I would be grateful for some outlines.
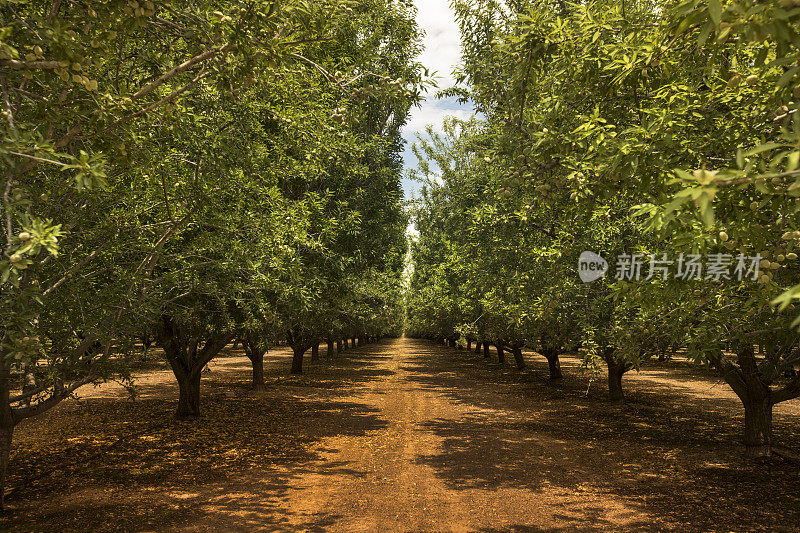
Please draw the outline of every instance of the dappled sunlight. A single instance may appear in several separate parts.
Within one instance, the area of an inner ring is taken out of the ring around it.
[[[529,369],[522,373],[470,353],[406,338],[353,349],[340,356],[308,365],[306,375],[288,375],[289,352],[272,351],[265,366],[266,392],[249,391],[249,361],[233,351],[217,359],[201,380],[203,418],[192,423],[173,420],[176,386],[160,368],[143,374],[138,399],[131,401],[119,390],[90,389],[20,430],[8,501],[19,506],[4,519],[43,530],[122,528],[126,529],[183,528],[201,523],[204,529],[262,529],[288,531],[441,529],[442,522],[455,529],[495,532],[662,528],[685,531],[734,530],[756,520],[765,530],[800,519],[800,495],[794,490],[798,467],[780,461],[754,462],[743,460],[736,447],[738,406],[726,398],[702,396],[704,376],[695,377],[697,395],[687,398],[676,393],[675,379],[690,383],[682,368],[667,364],[643,380],[630,380],[630,404],[619,407],[585,395],[587,378],[566,362],[562,383],[542,385],[538,376],[547,369],[529,353]],[[800,422],[793,416],[777,424],[784,436],[800,434]],[[760,501],[757,510],[747,502]]]

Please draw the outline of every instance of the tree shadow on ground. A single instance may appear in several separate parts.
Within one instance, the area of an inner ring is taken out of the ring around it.
[[[630,404],[620,407],[609,405],[602,394],[597,398],[586,398],[586,379],[567,374],[561,384],[544,386],[534,374],[544,370],[532,361],[532,372],[523,373],[485,361],[478,354],[446,349],[419,341],[413,348],[418,355],[402,367],[412,372],[407,379],[425,388],[445,394],[452,402],[473,408],[475,413],[455,420],[436,419],[421,425],[444,439],[440,450],[419,458],[452,488],[493,489],[503,487],[541,491],[556,487],[577,493],[587,489],[611,496],[658,518],[645,529],[691,531],[792,530],[800,521],[800,492],[797,465],[771,459],[758,461],[744,459],[737,444],[742,416],[735,400],[682,395],[671,386],[649,382],[628,383]],[[781,442],[800,443],[800,418],[787,415],[775,427]],[[585,506],[565,514],[580,530],[612,527],[591,519],[591,508]],[[522,525],[489,531],[543,531]]]
[[[308,368],[306,376],[289,376],[282,360],[268,361],[265,370],[266,393],[249,391],[250,370],[247,360],[223,359],[219,370],[204,374],[201,387],[203,418],[190,423],[173,419],[178,386],[172,381],[140,385],[138,400],[104,397],[65,402],[20,431],[21,436],[14,447],[9,482],[9,504],[17,507],[0,518],[0,528],[43,531],[92,531],[151,530],[190,527],[202,524],[204,528],[246,531],[257,529],[323,531],[337,520],[337,514],[321,513],[299,517],[284,508],[288,492],[306,475],[358,475],[345,463],[320,462],[315,443],[328,436],[358,436],[387,427],[377,411],[349,398],[364,384],[388,372],[376,368],[366,353],[354,358],[344,357]]]

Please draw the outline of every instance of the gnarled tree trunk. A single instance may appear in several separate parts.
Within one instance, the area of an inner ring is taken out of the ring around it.
[[[312,347],[311,360],[313,362],[315,362],[319,360],[319,343],[315,343]]]
[[[326,358],[332,358],[336,355],[334,352],[334,342],[332,339],[328,338],[326,343],[327,345]]]
[[[263,355],[259,355],[250,359],[252,364],[252,389],[255,391],[265,391],[264,376]]]
[[[543,355],[548,362],[549,368],[549,379],[554,381],[562,379],[563,375],[561,369],[558,351],[557,350],[543,349]]]
[[[252,381],[251,386],[254,391],[265,391],[264,378],[263,359],[268,345],[265,339],[254,333],[246,333],[241,340],[244,351],[251,363],[252,371]]]
[[[156,333],[159,344],[162,346],[166,358],[179,384],[179,400],[176,412],[176,418],[186,420],[192,420],[200,417],[200,381],[202,369],[232,340],[233,335],[227,334],[210,335],[200,348],[200,338],[190,336],[183,328],[168,316],[163,316]]]
[[[0,466],[0,510],[5,509],[5,503],[4,496],[6,475],[10,457],[10,453],[15,423],[12,409],[10,403],[10,380],[9,382],[10,371],[5,360],[6,354],[4,349],[0,353]]]
[[[797,396],[790,394],[792,384],[773,394],[768,381],[764,379],[756,361],[752,342],[743,342],[733,347],[736,352],[738,366],[720,357],[711,359],[712,364],[720,371],[723,377],[742,402],[744,409],[744,426],[743,441],[746,455],[753,457],[770,456],[773,437],[772,432],[772,414],[774,403]]]
[[[743,399],[744,411],[744,428],[743,441],[747,455],[753,457],[769,456],[771,453],[771,447],[773,442],[772,427],[772,423],[773,403],[769,397],[762,398],[751,398]]]
[[[490,343],[488,342],[483,342],[483,356],[486,360],[490,358]]]
[[[614,403],[624,403],[624,392],[622,386],[622,378],[624,371],[620,370],[618,366],[609,366],[608,375],[609,398]]]
[[[179,398],[176,413],[176,417],[181,420],[194,420],[200,417],[200,386],[201,372],[198,370],[188,373],[175,374],[179,385]]]
[[[495,344],[495,345],[497,352],[498,357],[498,361],[501,365],[505,363],[505,355],[502,341]]]
[[[607,365],[608,371],[608,380],[609,396],[612,403],[624,403],[624,392],[622,386],[622,376],[631,368],[628,363],[617,360],[613,353],[615,350],[606,348],[603,357]]]
[[[303,361],[303,357],[308,348],[298,345],[296,345],[292,347],[293,349],[293,356],[292,360],[291,373],[296,374],[302,374]]]
[[[515,346],[510,347],[518,370],[525,370],[526,364],[522,352],[521,347],[515,345]]]

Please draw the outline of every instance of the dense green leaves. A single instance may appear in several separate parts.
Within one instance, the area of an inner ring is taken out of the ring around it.
[[[481,2],[455,1],[465,51],[457,95],[471,100],[487,119],[479,123],[451,125],[444,137],[419,146],[428,182],[416,214],[420,237],[413,247],[415,266],[409,309],[413,331],[424,336],[476,338],[513,346],[524,343],[543,353],[579,347],[588,364],[601,360],[608,366],[611,397],[621,400],[621,374],[671,350],[682,349],[694,360],[713,364],[747,405],[757,397],[780,401],[800,395],[798,378],[783,379],[800,359],[792,312],[800,276],[796,246],[800,205],[797,200],[798,122],[796,116],[799,9],[791,2],[546,2]],[[581,251],[598,252],[619,270],[618,258],[643,258],[640,277],[610,274],[589,284],[578,281],[576,269]],[[714,258],[731,266],[759,264],[758,276],[714,276]],[[699,276],[677,276],[692,254],[700,256]],[[647,276],[648,268],[667,260],[669,276]],[[768,348],[763,357],[753,355],[753,343]]]
[[[87,381],[127,374],[126,363],[141,339],[158,339],[182,387],[179,411],[199,407],[184,391],[197,392],[201,367],[235,336],[254,340],[260,358],[271,343],[281,339],[303,348],[327,339],[398,334],[402,320],[401,276],[406,248],[400,186],[400,130],[423,89],[422,67],[416,62],[420,38],[411,7],[389,0],[272,0],[209,2],[110,0],[80,3],[42,1],[0,3],[0,104],[2,111],[0,157],[6,170],[2,183],[3,257],[0,263],[3,331],[0,360],[5,393],[0,426],[8,431],[21,419],[47,410]],[[21,371],[33,376],[37,387],[17,395]]]

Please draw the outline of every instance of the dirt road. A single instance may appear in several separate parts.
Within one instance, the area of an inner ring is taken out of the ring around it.
[[[780,462],[756,463],[743,460],[736,444],[741,422],[738,402],[719,384],[678,363],[667,363],[626,379],[630,404],[620,408],[606,403],[602,381],[586,397],[587,381],[567,358],[563,384],[548,384],[544,359],[529,356],[530,370],[525,373],[469,353],[403,337],[349,351],[341,359],[308,366],[305,376],[288,376],[288,352],[272,352],[266,366],[267,394],[252,394],[248,389],[248,360],[232,352],[216,360],[203,380],[203,420],[182,424],[171,419],[177,390],[168,370],[152,370],[141,376],[139,399],[131,403],[115,385],[83,390],[81,402],[68,402],[18,430],[10,485],[18,488],[11,500],[19,510],[0,521],[0,528],[43,531],[467,531],[500,532],[549,531],[706,531],[799,530],[800,498],[798,466]],[[796,401],[775,412],[776,435],[786,445],[800,442],[800,420]],[[27,483],[44,467],[77,457],[86,459]]]
[[[508,467],[547,454],[561,454],[564,442],[536,433],[523,434],[511,426],[524,421],[516,412],[461,402],[430,379],[457,378],[456,373],[429,365],[439,348],[420,341],[401,339],[381,346],[373,356],[380,375],[362,392],[345,400],[364,403],[385,421],[385,427],[354,437],[331,436],[321,440],[318,459],[284,498],[286,515],[292,525],[306,527],[320,524],[330,531],[455,531],[549,529],[614,523],[618,526],[647,523],[648,515],[589,486],[577,490],[551,483],[540,467],[516,471],[514,480],[508,478]],[[523,457],[509,458],[506,441],[518,444],[521,438],[530,446]],[[459,464],[448,464],[455,453]]]

